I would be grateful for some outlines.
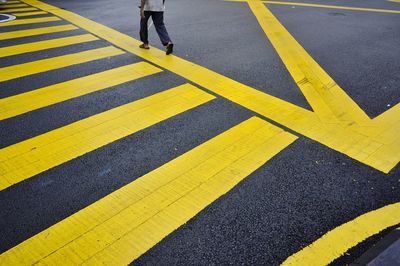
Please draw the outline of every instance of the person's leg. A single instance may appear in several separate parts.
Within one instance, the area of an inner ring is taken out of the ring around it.
[[[143,48],[148,48],[148,42],[149,44],[148,37],[148,21],[151,15],[151,12],[147,11],[144,11],[145,17],[143,18],[141,18],[140,25],[140,38],[143,43],[144,44],[139,47]]]
[[[163,18],[164,12],[153,12],[152,17],[155,27],[162,44],[165,46],[166,46],[170,43],[172,43],[169,36],[164,23],[164,16]]]

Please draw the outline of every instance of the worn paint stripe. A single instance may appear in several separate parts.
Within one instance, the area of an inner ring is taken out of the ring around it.
[[[14,16],[19,17],[33,16],[37,15],[41,15],[48,14],[47,12],[41,11],[37,11],[35,12],[27,12],[13,13]]]
[[[76,26],[72,25],[68,24],[70,25],[55,26],[32,29],[24,30],[11,31],[13,32],[0,33],[0,40],[6,40],[10,39],[26,37],[40,35],[65,31],[74,30],[78,29]],[[15,14],[13,15],[17,15],[19,14]]]
[[[56,57],[44,59],[36,61],[30,62],[8,67],[0,68],[0,82],[1,82],[18,78],[47,71],[53,70],[73,65],[91,61],[109,57],[119,55],[125,52],[112,46],[101,48]]]
[[[286,259],[282,265],[327,265],[344,254],[348,250],[372,236],[390,227],[400,224],[400,202],[394,204],[388,205],[379,209],[372,211],[360,216],[355,219],[340,226],[327,233],[310,245]]]
[[[33,24],[38,23],[49,22],[58,21],[62,19],[52,16],[50,17],[33,18],[25,19],[20,19],[2,23],[0,23],[0,27],[11,26],[20,25]]]
[[[15,55],[44,50],[48,49],[61,47],[75,44],[88,42],[92,41],[99,40],[98,38],[91,34],[85,34],[81,35],[78,35],[66,37],[47,40],[30,43],[22,44],[0,48],[0,58]]]
[[[7,8],[16,8],[23,7],[27,7],[28,5],[23,3],[13,4],[11,3],[7,4],[6,2],[6,5],[3,4],[0,4],[0,7],[3,5]],[[0,9],[1,13],[2,12],[1,8]]]
[[[152,247],[211,203],[230,190],[238,183],[295,140],[296,137],[258,118],[253,117],[156,169],[47,229],[1,255],[0,262],[5,265],[42,263],[47,264],[93,264],[126,265]]]
[[[139,49],[141,42],[129,36],[66,10],[63,10],[36,0],[24,0],[24,2],[52,13],[75,24],[101,38],[123,49],[187,79],[217,94],[304,135],[348,156],[361,162],[366,163],[365,159],[373,154],[377,148],[388,141],[383,138],[377,139],[346,126],[341,123],[323,122],[317,117],[315,113],[265,93],[194,63],[173,55],[165,56],[165,52],[154,47],[149,50]],[[386,173],[396,166],[396,164],[382,164],[386,159],[384,154],[383,157],[375,157],[368,165]],[[364,128],[372,128],[372,132],[381,130],[380,126],[368,123]],[[400,151],[398,154],[396,161],[400,162]],[[394,126],[399,132],[400,123]]]
[[[133,64],[116,68],[87,76],[49,86],[32,91],[6,98],[0,99],[0,120],[6,119],[12,117],[41,108],[87,94],[114,86],[146,76],[161,72],[162,70],[144,62],[143,62]]]
[[[17,4],[22,2],[19,1],[8,1],[4,3],[0,3],[0,6],[6,6],[10,4]]]
[[[76,122],[10,146],[0,150],[0,184],[0,190],[27,179],[49,169],[122,138],[195,107],[216,98],[191,85],[186,84],[122,106],[113,109]]]

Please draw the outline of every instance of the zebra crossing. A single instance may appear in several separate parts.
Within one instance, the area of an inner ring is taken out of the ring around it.
[[[133,261],[217,199],[298,138],[258,117],[251,117],[131,182],[119,189],[0,254],[0,265],[56,264],[127,264]],[[216,99],[214,95],[188,82],[67,124],[0,149],[0,193],[55,167],[60,167],[70,161],[160,123],[168,124],[168,120]],[[84,96],[89,97],[98,92],[143,78],[149,78],[169,70],[142,60],[137,62],[33,89],[26,88],[22,93],[13,93],[0,99],[0,122],[14,119],[34,111],[51,107],[57,108],[58,104]],[[17,1],[9,1],[0,12],[15,12],[16,16],[24,18],[0,24],[0,40],[18,39],[17,45],[0,47],[0,60],[6,60],[11,56],[45,53],[50,50],[89,44],[102,39],[88,32],[60,38],[48,38],[49,34],[73,31],[82,29],[46,12]],[[51,71],[60,70],[68,71],[68,67],[110,59],[127,53],[109,43],[104,46],[6,66],[0,68],[0,90],[11,90],[3,84],[28,77],[32,80],[45,78]],[[47,37],[40,41],[25,42],[27,37]],[[46,25],[53,22],[62,23],[61,25]],[[43,17],[29,17],[43,14]],[[17,28],[21,26],[30,28]]]

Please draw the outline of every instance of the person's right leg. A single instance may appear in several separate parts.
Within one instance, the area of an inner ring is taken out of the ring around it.
[[[152,19],[154,23],[155,27],[156,30],[158,34],[162,44],[167,47],[167,54],[168,54],[172,53],[173,49],[173,45],[171,40],[166,29],[164,22],[164,16],[163,18],[164,12],[153,12],[152,15]]]
[[[145,18],[141,18],[140,25],[140,38],[143,43],[143,44],[139,47],[148,49],[148,43],[149,45],[148,36],[148,21],[151,15],[151,12],[149,11],[144,11]]]

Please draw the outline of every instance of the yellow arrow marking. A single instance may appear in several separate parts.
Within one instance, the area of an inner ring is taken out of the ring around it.
[[[282,266],[295,265],[327,265],[344,254],[348,250],[370,237],[390,227],[400,224],[400,202],[398,203],[392,204],[365,214],[336,228],[322,236],[322,237],[300,251],[291,256],[283,262]]]

